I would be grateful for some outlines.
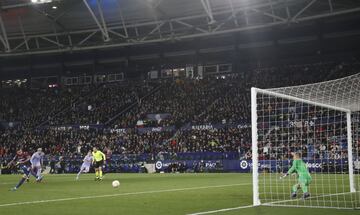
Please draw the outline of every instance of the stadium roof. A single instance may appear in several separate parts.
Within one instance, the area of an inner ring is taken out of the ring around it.
[[[316,19],[358,12],[360,11],[360,1],[356,0],[54,0],[49,3],[40,4],[34,3],[29,0],[2,0],[0,4],[0,56],[63,52],[125,46],[166,41],[176,41],[193,38],[266,28],[281,25],[292,25]]]

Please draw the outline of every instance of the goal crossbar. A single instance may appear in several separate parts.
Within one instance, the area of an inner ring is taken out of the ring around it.
[[[327,104],[316,102],[309,100],[293,96],[280,93],[262,89],[256,88],[252,88],[252,93],[254,90],[255,95],[258,93],[266,94],[268,95],[291,100],[306,103],[313,105],[331,109],[340,111],[348,113],[351,113],[351,110],[345,108],[334,106]],[[255,97],[256,99],[256,96]]]

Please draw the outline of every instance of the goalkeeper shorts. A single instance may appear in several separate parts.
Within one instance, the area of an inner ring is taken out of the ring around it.
[[[312,180],[311,178],[307,177],[299,177],[298,180],[299,184],[307,186],[309,186]]]

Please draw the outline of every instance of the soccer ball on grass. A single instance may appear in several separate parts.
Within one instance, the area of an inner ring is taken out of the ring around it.
[[[119,187],[120,186],[120,182],[118,180],[114,180],[112,183],[112,187],[115,188]]]

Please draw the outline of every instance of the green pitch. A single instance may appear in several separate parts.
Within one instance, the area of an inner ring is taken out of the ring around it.
[[[35,215],[62,214],[106,215],[110,214],[141,215],[151,214],[160,215],[183,215],[229,208],[234,208],[252,205],[252,187],[250,174],[128,174],[107,174],[102,182],[93,181],[94,174],[82,175],[79,181],[75,181],[75,175],[46,175],[43,182],[38,184],[33,182],[26,183],[16,192],[7,191],[19,181],[20,175],[0,176],[0,214],[18,214]],[[261,206],[262,207],[235,209],[223,212],[218,212],[214,214],[278,215],[302,215],[306,214],[329,215],[349,215],[360,214],[359,210],[347,210],[300,208],[271,207]],[[116,179],[122,183],[119,188],[112,188],[111,182]]]
[[[301,198],[289,199],[289,193],[290,187],[299,182],[296,176],[288,176],[286,179],[280,180],[280,174],[261,173],[259,177],[259,192],[262,203],[270,202],[279,206],[281,205],[308,206],[346,208],[360,208],[360,192],[350,193],[349,174],[312,174],[312,180],[310,184],[310,191],[313,195],[308,200],[304,201]],[[360,189],[359,185],[360,185],[359,175],[355,175],[354,179],[355,189],[359,191]],[[301,197],[302,192],[299,192],[299,197]]]

